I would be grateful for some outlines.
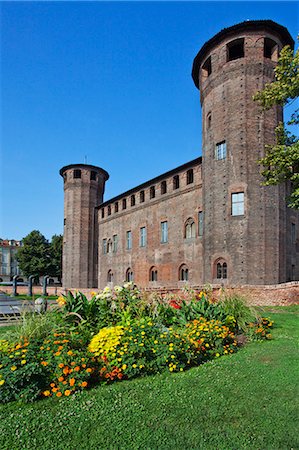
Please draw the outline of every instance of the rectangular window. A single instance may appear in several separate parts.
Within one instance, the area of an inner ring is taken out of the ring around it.
[[[291,243],[294,244],[296,243],[296,225],[297,224],[293,223],[291,225]]]
[[[226,159],[226,142],[224,141],[221,142],[216,144],[215,155],[215,159],[218,160]]]
[[[117,235],[113,235],[113,252],[115,253],[117,252],[118,242],[118,237]]]
[[[168,241],[168,223],[167,221],[163,221],[162,223],[161,221],[161,243],[167,243]]]
[[[201,211],[199,211],[198,216],[198,234],[199,236],[203,236],[203,212]]]
[[[187,176],[186,183],[187,185],[193,183],[194,179],[193,173],[193,169],[189,169],[187,172]]]
[[[237,193],[233,193],[231,194],[232,208],[232,216],[237,216],[244,215],[244,192],[241,192]]]
[[[127,250],[132,249],[132,233],[131,231],[127,231],[126,234],[126,248],[129,249]]]
[[[115,205],[115,213],[117,213],[119,209],[118,201],[117,203],[116,201],[114,207]]]
[[[101,210],[101,217],[104,218],[105,216],[105,211],[103,207]]]
[[[131,198],[131,206],[135,206],[135,195],[132,195]]]
[[[140,190],[140,203],[143,203],[145,200],[145,194],[143,189],[141,192]]]
[[[106,254],[107,252],[107,239],[103,239],[102,244],[103,254]]]
[[[166,180],[165,180],[161,182],[161,193],[162,195],[166,193],[167,193],[167,184]]]
[[[75,169],[73,173],[73,177],[76,178],[81,178],[81,170],[79,169]]]
[[[97,173],[98,172],[92,171],[90,173],[90,180],[96,181]]]
[[[146,245],[146,227],[141,227],[140,230],[140,247],[145,247]]]
[[[173,178],[173,188],[174,190],[179,188],[179,175],[175,175]]]
[[[123,199],[122,202],[122,209],[125,210],[127,206],[127,204],[126,199]]]
[[[111,205],[108,205],[108,209],[107,207],[108,211],[108,216],[112,215],[111,214]]]
[[[155,186],[151,186],[150,189],[150,199],[156,198],[155,197]]]

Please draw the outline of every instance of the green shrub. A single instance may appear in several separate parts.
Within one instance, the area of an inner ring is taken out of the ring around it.
[[[254,322],[257,318],[258,315],[256,311],[253,307],[248,306],[245,298],[241,296],[235,294],[233,295],[225,295],[223,299],[221,299],[219,303],[219,307],[222,311],[225,317],[233,317],[236,322],[236,332],[247,332],[249,323]]]

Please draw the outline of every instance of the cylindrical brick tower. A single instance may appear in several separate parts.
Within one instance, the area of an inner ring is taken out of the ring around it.
[[[273,80],[275,66],[280,49],[288,44],[293,48],[294,42],[286,28],[269,20],[247,21],[223,30],[205,43],[194,60],[192,74],[195,85],[199,88],[202,108],[203,187],[204,225],[203,248],[204,282],[238,284],[271,284],[286,281],[287,275],[287,263],[286,258],[288,213],[285,204],[285,185],[267,187],[261,186],[262,179],[258,160],[264,156],[265,144],[272,144],[275,139],[275,128],[282,119],[282,107],[274,107],[265,113],[252,98],[255,93]]]
[[[63,253],[63,268],[62,273],[63,283],[63,287],[68,288],[88,288],[97,287],[97,214],[95,208],[103,202],[105,183],[109,179],[109,174],[104,170],[96,166],[83,164],[73,164],[64,167],[59,171],[64,180],[64,220]]]

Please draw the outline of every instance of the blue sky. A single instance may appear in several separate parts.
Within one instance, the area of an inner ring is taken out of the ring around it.
[[[1,25],[2,32],[1,41],[2,74],[1,85],[2,102],[1,173],[1,217],[0,238],[20,239],[34,229],[38,229],[48,238],[63,231],[63,189],[62,180],[58,173],[62,166],[73,163],[83,163],[86,155],[87,163],[100,166],[110,173],[105,195],[106,200],[138,184],[201,155],[201,123],[199,94],[191,79],[191,70],[193,59],[205,41],[223,28],[248,19],[271,19],[287,27],[295,40],[298,30],[298,4],[294,2],[221,2],[2,2]]]

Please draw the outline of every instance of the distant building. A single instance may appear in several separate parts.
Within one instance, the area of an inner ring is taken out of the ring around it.
[[[24,281],[16,258],[16,254],[18,250],[22,245],[22,241],[2,239],[0,237],[0,282],[8,282],[12,280],[13,276],[17,275],[21,277],[18,281]]]
[[[275,142],[275,128],[283,117],[282,107],[276,106],[265,112],[251,97],[274,79],[274,71],[281,48],[286,45],[294,46],[294,42],[287,29],[271,20],[243,22],[221,31],[204,44],[194,60],[192,74],[195,86],[199,89],[202,109],[202,156],[127,191],[109,200],[104,200],[104,188],[110,174],[99,167],[75,163],[64,167],[59,171],[64,180],[64,199],[63,285],[67,288],[90,288],[116,284],[133,280],[141,287],[178,287],[187,282],[193,287],[207,283],[237,285],[269,285],[299,279],[298,212],[287,207],[286,199],[290,187],[286,182],[276,186],[263,186],[258,161],[265,155],[265,145]],[[129,164],[124,170],[132,177]]]

